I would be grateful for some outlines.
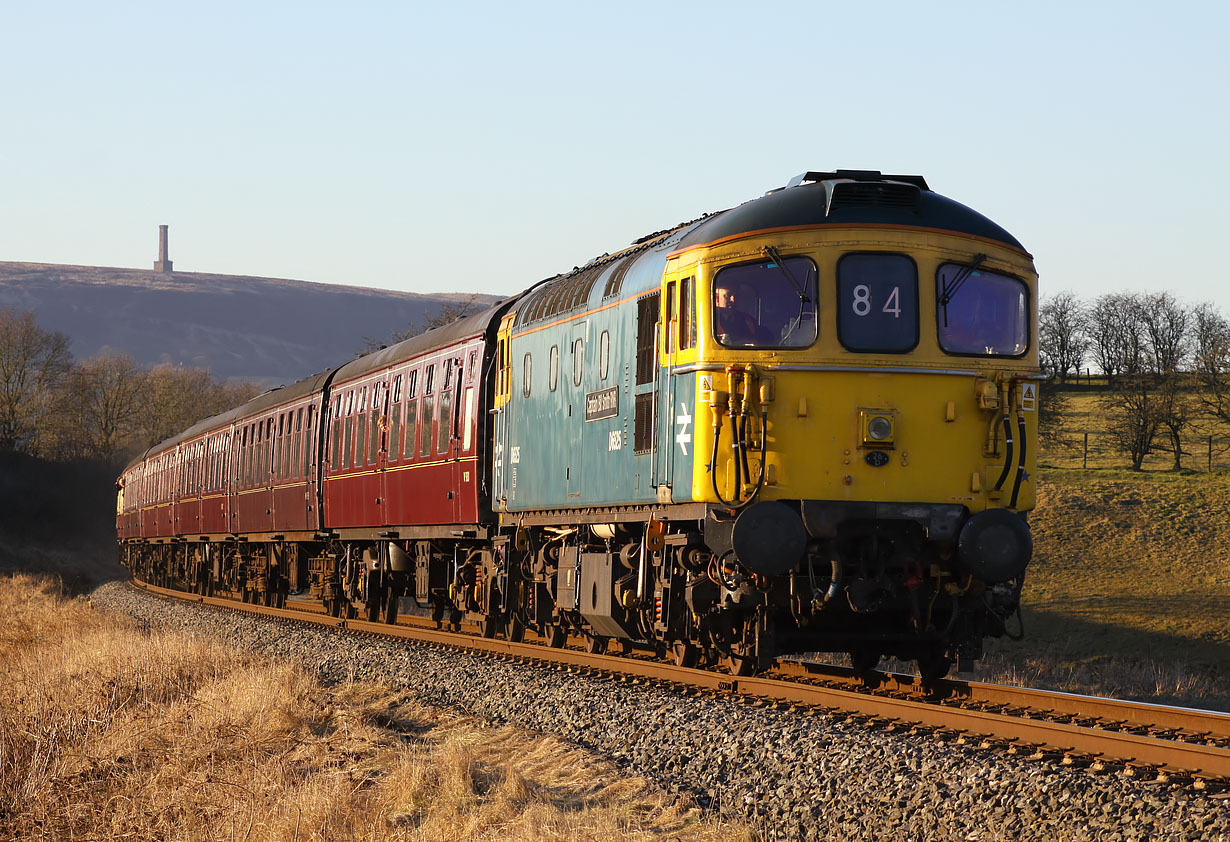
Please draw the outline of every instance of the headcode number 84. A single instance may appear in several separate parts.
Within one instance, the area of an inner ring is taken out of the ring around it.
[[[860,317],[867,316],[871,311],[873,305],[870,287],[864,283],[854,287],[853,294],[852,309],[855,315]],[[891,314],[898,319],[901,313],[899,287],[895,285],[880,311]]]

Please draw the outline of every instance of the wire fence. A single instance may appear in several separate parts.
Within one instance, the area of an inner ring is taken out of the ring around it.
[[[1098,430],[1067,429],[1058,441],[1049,441],[1040,454],[1040,464],[1056,468],[1083,469],[1130,468],[1132,464],[1130,456],[1118,446],[1111,434]],[[1209,434],[1192,434],[1181,438],[1179,467],[1185,470],[1212,472],[1230,469],[1230,436]],[[1173,447],[1168,436],[1159,436],[1141,464],[1142,470],[1151,471],[1174,470],[1175,456]]]

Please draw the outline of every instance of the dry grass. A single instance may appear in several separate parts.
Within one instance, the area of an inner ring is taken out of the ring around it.
[[[670,839],[705,840],[749,838],[745,827],[716,824],[681,799],[670,797],[559,740],[486,727],[480,722],[419,705],[404,694],[370,684],[325,688],[297,667],[262,660],[208,641],[140,630],[128,621],[93,610],[82,599],[66,599],[50,580],[21,575],[0,580],[0,823],[0,838],[229,840]]]

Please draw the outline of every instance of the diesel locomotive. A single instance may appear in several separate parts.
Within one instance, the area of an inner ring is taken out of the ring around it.
[[[886,655],[913,660],[928,680],[980,657],[985,637],[1005,634],[1018,607],[1032,544],[1026,516],[1034,504],[1037,418],[1036,275],[1031,256],[1012,235],[984,216],[931,190],[922,177],[841,170],[806,173],[759,198],[643,238],[478,313],[263,396],[148,449],[120,475],[117,525],[122,560],[142,578],[186,589],[280,605],[291,592],[312,594],[334,614],[392,621],[407,613],[520,639],[528,628],[558,647],[571,635],[598,653],[611,643],[648,649],[682,664],[718,664],[735,674],[751,674],[790,652],[845,652],[864,670]]]

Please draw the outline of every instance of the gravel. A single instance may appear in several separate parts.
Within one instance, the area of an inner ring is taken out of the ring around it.
[[[805,714],[758,707],[726,698],[690,697],[672,690],[617,682],[400,643],[352,639],[340,633],[159,600],[115,582],[102,585],[91,596],[96,605],[136,617],[148,624],[206,636],[272,656],[296,658],[328,681],[365,680],[412,688],[425,702],[459,708],[487,719],[561,737],[609,757],[631,773],[649,777],[667,789],[692,795],[701,805],[722,814],[745,818],[764,839],[989,840],[1230,840],[1230,798],[1198,792],[1185,785],[1144,782],[1116,774],[1099,774],[943,742],[931,736],[883,732],[825,714]]]

